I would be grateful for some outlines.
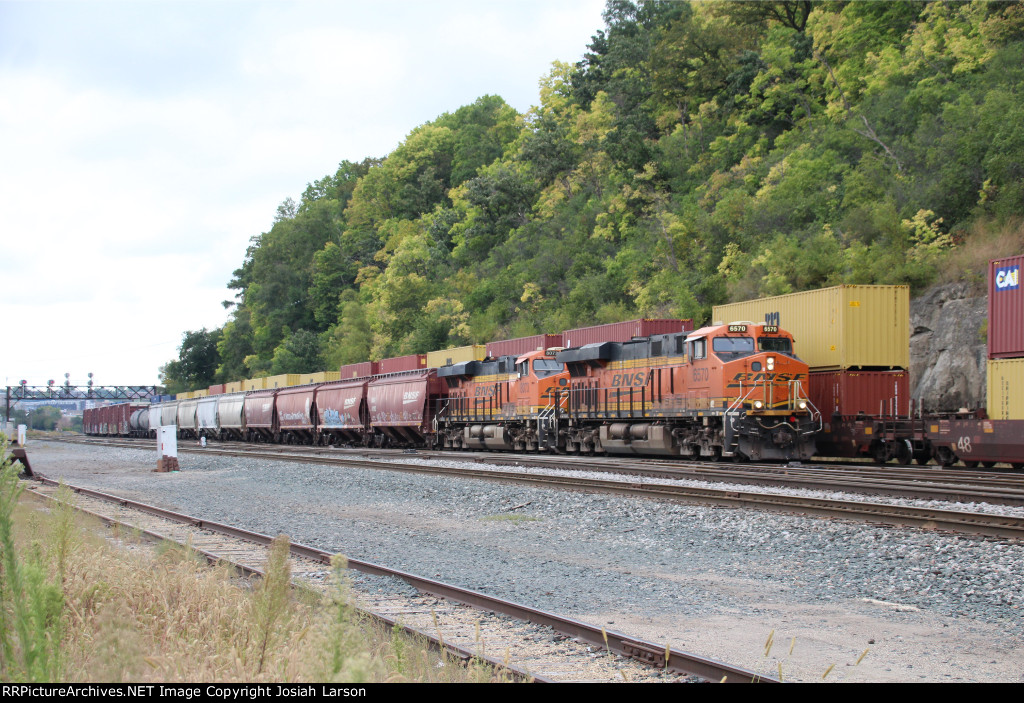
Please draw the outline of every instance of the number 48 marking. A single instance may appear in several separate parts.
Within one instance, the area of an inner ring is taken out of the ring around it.
[[[960,451],[968,454],[972,452],[971,446],[971,442],[970,437],[963,436],[959,440],[956,446]]]

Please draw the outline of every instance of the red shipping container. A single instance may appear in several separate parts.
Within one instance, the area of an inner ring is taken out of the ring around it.
[[[378,362],[378,374],[384,374],[416,370],[421,369],[426,367],[426,354],[413,354],[405,356],[386,359],[383,359]]]
[[[316,386],[308,385],[279,390],[276,401],[278,416],[278,425],[280,430],[310,430],[314,429],[313,403]]]
[[[562,346],[563,334],[543,334],[486,343],[486,356],[493,358],[508,355],[519,355],[534,351],[540,348],[545,349]]]
[[[906,370],[877,371],[839,370],[810,372],[807,391],[810,401],[821,413],[826,422],[835,415],[850,417],[860,414],[867,416],[896,416],[906,417],[909,413],[909,374]]]
[[[367,361],[361,363],[342,365],[340,368],[340,380],[347,380],[355,378],[360,378],[375,375],[379,372],[378,370],[379,362]]]
[[[368,381],[364,379],[330,383],[318,387],[316,395],[316,404],[321,430],[339,429],[356,430],[363,428],[363,421],[360,416],[360,409],[363,405],[367,394]]]
[[[217,384],[209,386],[208,391],[208,395],[219,395],[225,393],[225,384]]]
[[[563,331],[562,336],[564,347],[579,347],[587,344],[607,342],[628,342],[634,337],[646,337],[658,334],[666,334],[693,331],[693,319],[682,320],[670,319],[638,319],[634,320]]]
[[[1024,269],[1024,254],[1007,258],[992,260],[989,264],[988,326],[988,359],[1016,358],[1024,357],[1024,287],[1021,280],[1021,274]]]

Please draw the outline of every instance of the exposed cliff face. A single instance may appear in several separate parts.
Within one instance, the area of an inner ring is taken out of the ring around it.
[[[960,283],[934,287],[911,301],[910,372],[911,396],[928,411],[954,411],[964,407],[973,409],[985,406],[987,346],[983,326],[987,317],[987,295],[978,293],[967,284]]]

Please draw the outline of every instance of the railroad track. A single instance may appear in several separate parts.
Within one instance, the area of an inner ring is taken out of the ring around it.
[[[687,653],[673,651],[666,646],[472,591],[368,562],[348,558],[347,568],[361,573],[396,578],[414,587],[419,593],[356,591],[359,610],[388,628],[398,627],[415,636],[421,637],[463,660],[481,660],[519,679],[529,681],[637,682],[687,680],[738,682],[778,682],[775,678]],[[76,509],[154,540],[167,540],[189,546],[211,562],[227,562],[246,575],[262,575],[272,537],[189,516],[85,488],[68,486],[76,495]],[[316,588],[326,588],[333,554],[294,542],[290,546],[292,576]],[[36,473],[29,493],[53,501],[59,483]]]
[[[760,509],[781,512],[858,520],[887,525],[898,525],[1009,539],[1024,539],[1024,518],[930,507],[914,507],[880,503],[764,493],[663,482],[662,467],[655,469],[656,474],[639,476],[637,481],[601,479],[525,470],[500,470],[460,467],[456,468],[396,461],[409,458],[407,454],[391,454],[391,460],[368,459],[357,453],[340,454],[336,451],[295,451],[291,449],[212,444],[202,449],[180,445],[178,450],[266,459],[309,462],[353,468],[367,468],[481,479],[512,483],[677,500],[712,505]],[[934,484],[929,490],[930,499],[953,501],[985,501],[989,493],[982,489],[970,490],[954,486],[947,490]],[[1006,501],[1022,497],[1014,488],[1000,487],[993,490],[993,495]],[[842,490],[835,484],[816,476],[811,483],[819,489]],[[519,466],[532,461],[532,457],[502,458]],[[921,497],[921,486],[913,488],[913,494],[899,494],[899,497]],[[118,443],[110,446],[140,447],[140,443]],[[472,455],[458,455],[459,459],[473,461]],[[727,472],[720,480],[731,480],[732,472]]]

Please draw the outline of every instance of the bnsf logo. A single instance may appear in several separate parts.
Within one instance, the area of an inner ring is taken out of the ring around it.
[[[612,387],[640,387],[644,385],[646,381],[646,375],[642,371],[634,374],[615,374],[612,379]]]
[[[1014,289],[1019,289],[1019,266],[997,268],[995,276],[995,286],[998,291]]]
[[[420,391],[410,391],[403,394],[403,404],[407,404],[415,402],[418,398],[420,394]]]
[[[492,386],[480,387],[478,386],[475,390],[475,397],[493,397],[495,394],[495,388]]]
[[[798,380],[805,378],[804,374],[796,373],[786,373],[742,372],[736,374],[732,380],[735,383],[758,383],[766,381],[781,383],[788,383],[789,381]]]

